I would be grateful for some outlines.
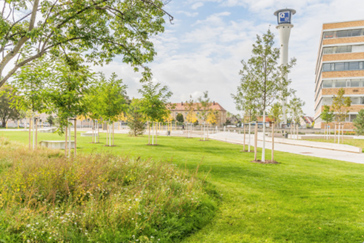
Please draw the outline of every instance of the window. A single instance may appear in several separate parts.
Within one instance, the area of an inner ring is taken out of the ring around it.
[[[336,37],[340,38],[341,37],[347,37],[349,33],[349,31],[347,30],[343,30],[341,31],[337,31],[336,33]]]
[[[359,62],[353,62],[349,63],[349,70],[358,70],[359,68]]]
[[[351,46],[338,46],[336,52],[337,53],[344,53],[351,52],[352,49]]]
[[[325,63],[324,65],[323,63],[323,71],[331,71],[330,66],[330,64],[329,63]]]
[[[364,52],[364,45],[355,45],[353,46],[352,47],[352,52]]]
[[[351,87],[360,87],[360,80],[354,79],[355,80],[351,80]]]
[[[340,87],[341,88],[342,87],[346,87],[346,81],[344,80],[336,80],[335,87]]]
[[[331,32],[324,32],[324,39],[331,38],[335,37],[334,36],[334,31],[329,31]]]
[[[356,30],[351,30],[351,36],[354,36],[352,37],[356,36],[360,36],[361,34],[361,29],[354,29]]]
[[[355,114],[351,114],[350,117],[352,123],[355,118],[356,120],[357,115]]]
[[[324,47],[323,50],[323,54],[331,54],[336,53],[334,51],[334,47]]]
[[[345,63],[336,63],[335,65],[335,69],[333,70],[337,71],[341,71],[345,70]]]
[[[330,88],[334,85],[331,84],[333,83],[332,80],[324,80],[323,83],[323,88]]]

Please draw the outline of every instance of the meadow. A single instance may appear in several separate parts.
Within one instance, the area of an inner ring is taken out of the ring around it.
[[[115,135],[115,141],[116,147],[104,147],[105,135],[101,133],[100,144],[91,144],[91,137],[78,137],[78,152],[81,156],[92,154],[109,154],[136,159],[146,160],[151,159],[161,164],[174,165],[182,170],[187,170],[194,173],[198,167],[198,177],[202,180],[206,180],[206,184],[217,194],[213,196],[217,209],[215,216],[205,226],[182,239],[177,237],[172,241],[193,242],[364,242],[364,213],[363,204],[364,166],[360,164],[350,163],[280,152],[276,152],[275,158],[280,164],[264,164],[252,163],[253,153],[241,153],[242,146],[216,141],[200,142],[198,138],[190,139],[179,137],[158,137],[158,146],[146,146],[148,137],[129,137],[125,135]],[[0,136],[25,144],[27,140],[27,132],[0,132]],[[58,140],[62,139],[59,135],[42,133],[38,136],[40,140]]]

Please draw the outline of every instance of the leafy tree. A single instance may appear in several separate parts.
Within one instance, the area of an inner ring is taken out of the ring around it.
[[[321,113],[321,118],[325,123],[326,121],[326,125],[325,129],[327,129],[328,124],[333,121],[335,116],[333,112],[331,111],[330,110],[330,106],[326,105],[325,104]]]
[[[14,98],[15,102],[14,104],[18,109],[22,111],[27,112],[29,119],[33,120],[34,125],[37,113],[41,113],[46,110],[44,89],[46,85],[46,81],[50,74],[49,72],[50,64],[44,58],[40,58],[35,61],[34,62],[24,66],[17,72],[12,83],[13,83],[16,92]],[[37,147],[37,129],[35,129],[35,133],[33,130],[33,148]],[[32,128],[30,125],[29,130],[29,149],[31,145],[31,132]],[[29,126],[31,123],[29,121]]]
[[[49,115],[46,119],[46,121],[51,125],[49,126],[53,126],[55,122],[55,120],[53,116],[51,115]]]
[[[185,110],[187,113],[186,117],[186,121],[190,123],[194,123],[198,120],[195,112],[195,108],[196,106],[191,96],[190,99],[191,100],[186,101],[185,104]]]
[[[150,38],[159,33],[163,32],[164,15],[169,15],[171,21],[172,17],[162,9],[164,5],[163,0],[138,0],[134,1],[116,0],[88,0],[68,1],[34,0],[30,1],[22,0],[8,0],[3,2],[1,15],[0,48],[1,55],[0,64],[0,87],[21,67],[47,54],[59,57],[60,51],[58,47],[62,46],[65,51],[82,53],[88,61],[96,65],[110,62],[117,55],[121,55],[124,62],[135,66],[139,66],[147,62],[152,61],[155,54],[154,48]]]
[[[334,118],[337,123],[344,122],[346,121],[344,120],[348,117],[349,109],[351,105],[351,101],[350,97],[344,97],[345,93],[345,90],[342,88],[341,87],[338,91],[337,95],[333,97],[333,101],[331,107],[332,110],[335,114],[335,118]]]
[[[277,102],[273,104],[269,113],[269,118],[271,118],[274,122],[276,126],[278,126],[281,120],[283,112],[282,114],[282,107],[280,103],[278,102]]]
[[[59,132],[62,133],[66,130],[66,135],[65,140],[67,143],[67,135],[71,136],[67,131],[70,124],[68,119],[73,118],[75,123],[75,128],[74,141],[75,147],[74,152],[76,156],[76,148],[77,144],[76,139],[76,118],[80,115],[86,114],[88,108],[85,102],[84,97],[88,90],[89,83],[93,73],[91,73],[88,66],[82,65],[83,59],[77,54],[72,53],[68,54],[64,54],[62,57],[52,61],[51,71],[49,70],[50,75],[47,81],[47,86],[45,90],[47,105],[49,112],[56,113],[59,125]],[[64,153],[67,155],[67,148]],[[71,149],[69,148],[69,154]]]
[[[179,122],[183,123],[184,121],[184,119],[183,114],[179,113],[178,113],[176,117],[176,120]]]
[[[274,42],[274,35],[269,29],[268,32],[261,37],[257,34],[257,39],[255,44],[253,44],[252,57],[247,61],[249,62],[242,61],[243,68],[240,72],[241,77],[240,91],[245,99],[251,101],[263,114],[263,121],[266,121],[266,109],[275,101],[281,99],[282,95],[292,92],[287,88],[291,81],[285,78],[289,70],[294,64],[296,60],[292,60],[289,65],[280,66],[278,65],[279,53],[279,48],[273,48]],[[262,157],[261,161],[265,162],[265,136],[263,136]],[[265,134],[265,126],[263,126],[263,134]]]
[[[0,118],[2,122],[2,127],[5,127],[8,120],[18,120],[21,116],[20,112],[15,107],[11,105],[13,102],[12,93],[14,92],[13,88],[9,85],[6,85],[0,88]]]
[[[130,129],[129,135],[137,137],[135,136],[143,135],[145,128],[145,119],[142,110],[142,105],[141,100],[137,99],[133,99],[131,103],[128,108],[127,115],[128,125]]]
[[[161,83],[154,84],[151,80],[143,81],[142,89],[137,90],[143,97],[141,101],[142,106],[141,111],[143,112],[144,116],[148,122],[149,131],[148,140],[148,144],[150,144],[150,122],[163,122],[164,118],[168,116],[169,112],[168,107],[168,100],[173,93],[169,91],[167,86],[161,86]],[[152,145],[154,145],[154,137],[152,134]]]
[[[218,123],[217,122],[219,116],[219,112],[216,110],[212,110],[214,109],[210,110],[207,120],[207,123],[212,124],[210,125],[214,125]]]
[[[198,99],[197,109],[199,112],[199,117],[203,122],[204,131],[203,136],[203,140],[206,141],[205,126],[209,115],[211,111],[211,104],[210,99],[208,96],[208,91],[203,92],[203,96],[200,96]]]
[[[355,131],[357,135],[363,135],[364,133],[364,109],[361,109],[358,113],[358,114],[354,120],[353,123],[355,127],[354,131]]]
[[[293,97],[290,101],[288,105],[288,108],[289,112],[291,115],[292,122],[294,123],[294,129],[296,129],[296,125],[298,126],[300,123],[301,115],[302,117],[303,113],[302,107],[304,106],[305,102],[300,99],[301,98]],[[297,130],[297,136],[298,134],[298,128]]]
[[[114,72],[107,81],[104,75],[100,75],[100,82],[98,96],[98,104],[100,107],[100,114],[104,120],[108,122],[109,126],[113,126],[114,122],[117,121],[121,113],[126,111],[127,107],[126,92],[126,88],[127,86],[123,84],[121,79],[117,79],[117,76]],[[109,139],[108,137],[109,146],[114,146],[114,138],[111,144],[111,131],[108,131]]]

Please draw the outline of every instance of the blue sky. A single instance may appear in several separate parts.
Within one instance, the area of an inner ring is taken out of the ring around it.
[[[334,0],[330,1],[316,0],[211,0],[173,0],[164,7],[175,19],[171,25],[167,20],[165,33],[153,38],[158,55],[153,63],[149,64],[153,71],[155,80],[168,86],[173,93],[171,101],[176,102],[186,101],[191,94],[195,99],[207,90],[211,99],[219,103],[230,112],[237,113],[234,102],[231,98],[231,93],[235,93],[240,80],[239,73],[241,66],[240,61],[249,59],[251,55],[251,50],[257,34],[262,35],[269,27],[276,35],[276,45],[279,45],[278,33],[276,29],[276,18],[273,14],[275,10],[283,8],[294,8],[298,13],[291,18],[294,25],[291,34],[289,52],[289,56],[297,58],[297,64],[290,75],[292,82],[292,87],[297,90],[297,95],[306,102],[304,109],[305,114],[313,116],[315,68],[322,26],[323,23],[356,20],[364,19],[364,0]],[[108,73],[115,72],[122,78],[129,87],[128,92],[130,97],[139,97],[138,93],[140,74],[134,72],[130,68],[116,60],[109,65],[97,69]]]

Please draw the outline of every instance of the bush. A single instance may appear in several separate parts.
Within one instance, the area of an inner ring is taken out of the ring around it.
[[[9,153],[0,153],[0,163],[5,164],[0,171],[0,238],[13,242],[25,241],[34,242],[60,241],[77,242],[91,241],[104,242],[128,242],[132,241],[147,242],[168,242],[178,240],[199,229],[212,219],[216,206],[214,200],[206,193],[204,183],[193,174],[181,170],[170,164],[162,163],[156,163],[150,160],[146,160],[116,157],[109,155],[81,155],[75,160],[67,160],[59,153],[43,149],[33,153],[23,148],[18,148]]]

